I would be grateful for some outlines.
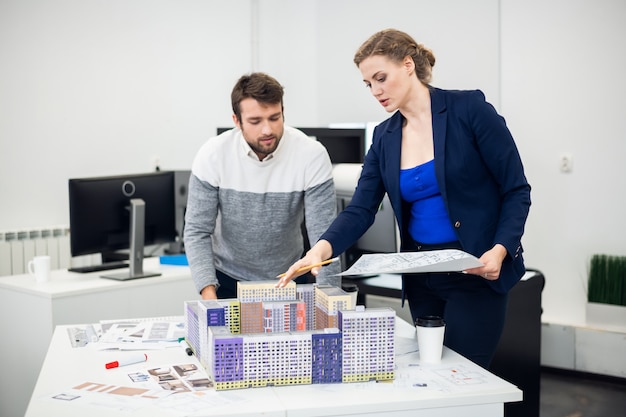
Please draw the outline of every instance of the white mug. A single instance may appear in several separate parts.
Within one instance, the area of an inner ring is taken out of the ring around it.
[[[50,256],[44,255],[46,256],[36,256],[28,262],[28,272],[35,277],[36,282],[40,283],[49,281],[50,277]]]

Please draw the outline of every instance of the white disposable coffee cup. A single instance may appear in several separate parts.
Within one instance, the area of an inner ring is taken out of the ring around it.
[[[348,283],[344,283],[341,288],[351,296],[351,309],[355,309],[357,304],[358,294],[358,287],[356,284]]]
[[[420,357],[420,361],[423,363],[435,364],[440,362],[442,357],[443,344],[445,329],[445,322],[440,316],[425,316],[423,317],[418,317],[415,324],[417,332],[418,346]]]
[[[28,262],[28,272],[35,277],[36,282],[40,283],[49,281],[50,277],[50,256],[37,256]]]

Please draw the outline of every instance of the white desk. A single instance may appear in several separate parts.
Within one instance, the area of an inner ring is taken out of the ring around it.
[[[510,290],[507,308],[507,315],[502,335],[490,367],[493,373],[515,384],[524,391],[524,402],[507,405],[506,410],[507,417],[522,417],[538,415],[540,406],[541,329],[541,296],[545,281],[543,274],[537,270],[528,269],[518,284]],[[359,297],[364,297],[364,305],[373,306],[382,304],[395,306],[397,313],[410,320],[410,313],[407,303],[402,309],[400,301],[402,283],[400,275],[382,274],[378,276],[366,278],[356,278],[344,277],[344,282],[353,282],[359,287]],[[384,297],[381,301],[375,297]]]
[[[52,271],[50,282],[40,284],[36,283],[34,277],[27,274],[0,278],[0,333],[6,340],[0,344],[0,364],[7,378],[0,393],[0,415],[4,417],[22,417],[33,389],[56,325],[76,323],[94,323],[107,319],[136,318],[159,316],[181,316],[185,300],[200,299],[191,280],[188,267],[167,265],[160,265],[158,258],[145,258],[144,270],[162,272],[161,276],[125,281],[119,281],[100,278],[101,272],[84,274],[72,273],[65,270]]]
[[[198,416],[277,416],[302,417],[325,416],[375,416],[482,417],[503,416],[504,402],[521,401],[522,393],[519,389],[482,369],[452,351],[445,349],[442,363],[431,368],[444,370],[448,368],[463,369],[468,374],[479,374],[475,381],[485,381],[452,392],[416,387],[398,380],[384,383],[354,383],[253,388],[212,393],[220,398],[233,399],[231,404],[210,407],[188,414]],[[58,326],[55,332],[25,417],[45,417],[53,415],[102,417],[121,416],[172,416],[171,412],[160,409],[151,404],[131,412],[116,412],[108,408],[74,404],[49,398],[76,384],[86,381],[115,385],[130,386],[128,373],[160,366],[189,362],[197,363],[195,357],[187,357],[181,349],[175,348],[148,352],[149,358],[148,362],[105,371],[103,364],[113,358],[116,353],[98,351],[86,348],[72,348],[66,333],[66,326]],[[413,327],[404,321],[398,320],[398,338],[404,338],[404,346],[417,345]],[[409,364],[419,364],[418,352],[397,356],[398,370],[409,369]]]

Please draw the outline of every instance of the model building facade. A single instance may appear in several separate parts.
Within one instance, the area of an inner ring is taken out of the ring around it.
[[[237,299],[185,302],[185,313],[188,341],[218,390],[281,385],[352,382],[393,379],[395,363],[395,311],[390,308],[367,309],[353,306],[350,295],[339,288],[312,284],[298,285],[291,281],[285,288],[275,288],[275,281],[239,282]]]

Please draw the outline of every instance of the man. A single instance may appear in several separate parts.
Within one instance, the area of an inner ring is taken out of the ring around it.
[[[262,73],[241,76],[231,92],[234,128],[208,140],[200,149],[193,162],[185,220],[184,241],[193,280],[202,299],[235,298],[237,280],[272,280],[303,255],[304,241],[301,226],[304,220],[310,245],[314,244],[336,216],[336,200],[330,159],[324,147],[297,129],[284,125],[283,88],[274,78]],[[324,267],[316,282],[338,285],[340,278],[331,276],[341,271],[337,263]]]

